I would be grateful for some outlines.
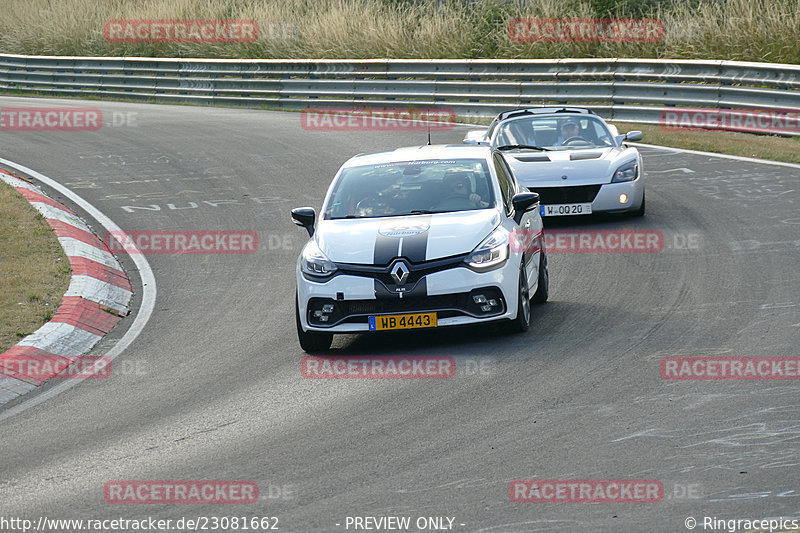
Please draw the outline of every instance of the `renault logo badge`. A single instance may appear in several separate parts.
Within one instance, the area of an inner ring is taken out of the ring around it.
[[[410,271],[404,262],[400,261],[395,264],[390,273],[392,277],[398,285],[403,285],[407,278]]]

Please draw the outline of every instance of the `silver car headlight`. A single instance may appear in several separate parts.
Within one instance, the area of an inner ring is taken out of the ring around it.
[[[508,259],[509,255],[509,233],[504,227],[498,227],[485,239],[475,249],[465,260],[470,269],[481,272],[493,270],[502,267]]]
[[[611,183],[626,182],[635,180],[638,176],[638,165],[637,161],[631,161],[621,166],[615,171],[611,181]]]
[[[317,277],[327,277],[337,270],[336,266],[322,251],[314,240],[310,240],[304,248],[301,255],[301,271],[305,274]]]

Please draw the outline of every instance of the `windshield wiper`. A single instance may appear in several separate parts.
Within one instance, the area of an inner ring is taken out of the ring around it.
[[[525,145],[516,144],[512,145],[504,145],[496,148],[502,151],[516,149],[530,149],[542,151],[551,151],[551,149],[532,145]]]
[[[406,214],[412,215],[425,214],[430,214],[434,213],[434,211],[426,210],[413,210]]]

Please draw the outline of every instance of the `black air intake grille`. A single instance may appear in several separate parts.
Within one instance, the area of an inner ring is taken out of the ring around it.
[[[575,203],[589,203],[594,200],[602,185],[590,185],[588,186],[578,186],[553,188],[543,187],[529,187],[530,191],[540,194],[540,204],[545,205]]]

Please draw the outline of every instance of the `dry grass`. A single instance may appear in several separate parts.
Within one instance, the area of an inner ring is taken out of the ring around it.
[[[11,347],[50,319],[55,312],[69,284],[71,270],[67,259],[52,230],[41,215],[18,193],[5,182],[0,181],[0,281],[0,352]]]
[[[5,0],[0,29],[0,50],[8,53],[70,55],[278,58],[510,58],[621,57],[695,58],[800,63],[800,2],[793,0],[654,0],[650,2],[619,2],[608,16],[658,18],[665,24],[664,40],[656,43],[524,43],[510,41],[507,31],[509,20],[519,17],[596,17],[598,5],[610,3],[590,0],[528,0],[523,7],[518,1],[482,0],[474,3],[464,0],[232,0],[221,2],[190,0]],[[262,39],[252,44],[114,44],[104,41],[102,27],[109,19],[251,19],[258,22]]]
[[[758,135],[743,133],[711,131],[666,131],[659,126],[631,123],[613,122],[621,133],[633,130],[643,131],[644,136],[643,143],[680,148],[771,160],[795,163],[800,163],[800,137],[787,138],[769,135]]]

